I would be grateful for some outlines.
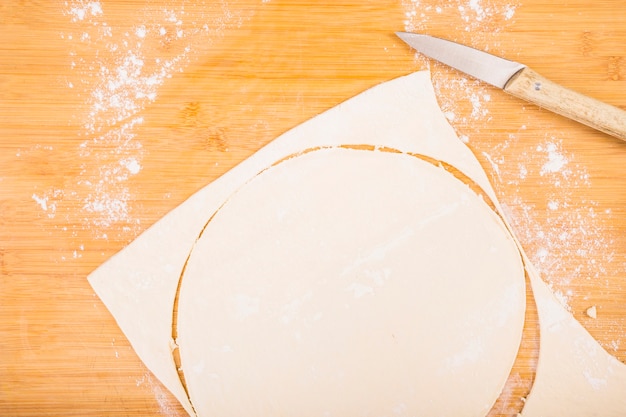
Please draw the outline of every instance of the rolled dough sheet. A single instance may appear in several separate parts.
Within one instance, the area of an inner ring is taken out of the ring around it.
[[[179,400],[190,414],[194,412],[178,376],[172,356],[172,349],[175,345],[172,339],[173,309],[180,274],[201,230],[226,201],[255,177],[276,162],[307,149],[355,144],[392,148],[404,153],[421,154],[454,166],[480,186],[498,208],[494,193],[481,166],[468,148],[460,142],[438,107],[427,72],[419,72],[381,84],[306,122],[281,136],[230,171],[198,192],[155,224],[129,245],[90,275],[89,282],[113,315],[140,357],[149,368]],[[542,338],[546,333],[544,326],[546,310],[559,312],[574,320],[558,303],[538,276],[529,269],[534,293],[547,295],[537,298]],[[541,358],[552,356],[550,345],[542,343],[536,379],[537,385],[529,397],[526,407],[530,416],[531,404],[537,401],[535,409],[543,408],[540,381],[550,379],[555,368]],[[612,373],[621,376],[616,379],[623,393],[624,364],[613,362],[582,327],[573,325],[575,336],[593,346],[598,356],[614,364]],[[557,396],[566,397],[595,388],[591,382],[569,386],[563,383],[556,387]],[[607,401],[616,405],[619,400],[609,395],[603,402],[590,404],[602,410]],[[571,337],[571,334],[559,333],[559,337]],[[578,361],[577,357],[571,359],[572,364]],[[566,413],[568,404],[562,404]]]
[[[603,349],[599,344],[569,312],[563,308],[536,272],[532,270],[531,281],[538,310],[541,331],[540,352],[534,385],[521,414],[525,417],[559,416],[578,417],[601,416],[626,416],[626,366]],[[530,263],[528,269],[534,270]]]
[[[483,416],[489,411],[503,388],[517,354],[523,328],[526,296],[523,265],[516,245],[501,220],[476,193],[444,169],[410,155],[393,152],[336,148],[310,151],[269,168],[236,192],[210,221],[190,256],[181,284],[178,321],[181,361],[193,405],[200,416],[244,415],[353,416],[418,415]]]

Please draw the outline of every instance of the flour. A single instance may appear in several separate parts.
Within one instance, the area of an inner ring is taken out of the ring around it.
[[[543,152],[545,151],[548,155],[548,160],[542,167],[540,173],[542,176],[548,173],[555,173],[559,172],[564,168],[568,161],[561,152],[559,152],[555,143],[548,143],[545,149],[541,145],[537,147],[537,152]]]
[[[445,66],[416,52],[415,61],[431,71],[432,82],[442,111],[464,142],[491,167],[489,173],[506,216],[533,264],[550,287],[560,303],[571,312],[574,299],[578,302],[589,294],[577,294],[576,288],[585,280],[593,281],[593,287],[611,291],[611,282],[606,276],[609,264],[615,267],[615,247],[610,228],[612,213],[611,209],[600,209],[600,203],[584,197],[592,188],[592,179],[585,166],[577,162],[576,156],[564,150],[564,136],[557,134],[549,134],[527,146],[518,139],[527,129],[526,124],[486,147],[475,135],[480,134],[480,126],[493,125],[491,112],[496,104],[491,99],[492,88],[479,81],[452,70]],[[499,44],[498,34],[514,21],[515,14],[520,3],[514,0],[505,3],[488,0],[453,0],[446,2],[431,0],[403,0],[405,30],[410,32],[439,33],[432,28],[441,28],[442,23],[465,30],[455,32],[458,38],[452,40],[498,54]],[[528,200],[519,196],[531,180],[539,183],[545,201]],[[621,349],[622,339],[615,339],[604,347],[615,352]],[[626,265],[616,267],[626,274]],[[514,145],[517,152],[510,152]]]
[[[440,19],[442,14],[452,20],[456,20],[460,23],[457,27],[461,27],[467,32],[474,32],[473,36],[485,36],[478,33],[486,27],[495,32],[499,31],[503,28],[497,24],[501,21],[511,21],[514,16],[519,3],[515,1],[506,3],[490,0],[451,0],[444,3],[431,0],[403,0],[402,3],[405,10],[405,30],[411,32],[422,32],[431,24],[434,19]]]
[[[37,204],[39,204],[43,211],[47,211],[48,209],[48,199],[46,195],[40,197],[33,193],[32,198]]]
[[[70,94],[83,101],[85,111],[71,116],[71,123],[79,126],[76,134],[80,140],[76,150],[76,163],[79,173],[76,177],[64,179],[63,183],[45,190],[33,190],[32,199],[50,219],[60,214],[72,222],[91,232],[94,238],[105,239],[113,238],[131,240],[143,229],[134,212],[136,198],[133,186],[129,185],[130,178],[141,174],[143,168],[144,148],[139,130],[144,122],[142,111],[158,99],[158,91],[167,80],[180,73],[196,58],[194,50],[198,45],[206,46],[222,36],[225,29],[240,26],[251,14],[246,10],[237,10],[225,3],[210,5],[189,6],[184,4],[158,9],[148,4],[136,8],[136,21],[126,27],[109,23],[107,4],[99,1],[75,0],[65,2],[63,12],[70,24],[59,35],[67,43],[70,75],[64,82]],[[61,228],[76,235],[76,229]],[[69,255],[61,254],[61,260],[70,259]]]
[[[444,65],[435,62],[427,64],[431,70],[433,86],[435,89],[440,106],[446,117],[454,125],[474,125],[487,122],[491,119],[489,108],[491,104],[491,96],[488,87],[483,83],[477,80],[458,74],[450,78],[449,75],[438,70]],[[469,107],[470,111],[462,111],[459,107]]]
[[[120,161],[120,165],[122,165],[130,174],[134,175],[138,173],[141,169],[141,167],[138,162],[137,159],[133,158],[129,158],[121,160]]]
[[[66,13],[72,16],[72,21],[75,22],[84,20],[89,15],[93,16],[97,16],[103,13],[101,5],[99,1],[74,1],[70,6],[67,1],[65,4],[66,7],[70,7]]]
[[[122,27],[108,8],[116,5],[100,1],[72,0],[65,2],[62,11],[68,21],[59,34],[67,50],[67,77],[59,81],[67,87],[66,94],[73,96],[70,101],[82,103],[68,118],[68,125],[76,128],[76,147],[69,157],[74,163],[71,176],[59,176],[45,189],[36,188],[27,192],[41,211],[41,218],[63,217],[65,223],[54,227],[49,233],[65,233],[74,246],[59,250],[57,254],[59,263],[82,259],[87,243],[80,239],[114,239],[124,242],[130,241],[144,229],[136,210],[137,204],[136,185],[130,179],[143,174],[144,141],[149,140],[140,133],[144,120],[143,111],[158,100],[160,88],[198,58],[197,47],[206,48],[221,37],[226,29],[240,26],[251,16],[251,10],[232,8],[226,1],[196,5],[183,2],[160,10],[149,2],[136,3],[136,20]],[[137,387],[147,382],[161,415],[170,416],[180,415],[180,405],[147,371],[143,379],[137,381]],[[18,149],[16,157],[29,157],[46,152],[55,152],[51,147],[36,145],[29,149]],[[116,349],[115,358],[121,354]],[[164,190],[165,197],[171,195]]]
[[[568,308],[572,298],[577,296],[569,287],[576,279],[600,279],[606,273],[606,267],[613,259],[612,241],[607,235],[604,225],[611,217],[610,211],[599,212],[597,202],[581,200],[574,191],[588,189],[592,186],[590,176],[585,167],[575,162],[575,156],[567,153],[562,147],[563,139],[555,136],[546,136],[539,145],[527,148],[512,158],[507,150],[514,145],[519,146],[517,132],[512,132],[499,143],[483,150],[476,143],[473,150],[482,156],[491,167],[492,181],[496,190],[502,185],[510,189],[522,188],[529,178],[540,178],[543,191],[547,198],[544,216],[548,223],[540,221],[543,208],[524,200],[517,194],[499,196],[507,216],[523,246],[546,282],[550,285],[561,303]],[[444,4],[429,0],[404,0],[405,30],[426,33],[445,17],[448,24],[464,28],[467,33],[458,41],[485,50],[498,49],[498,32],[512,22],[519,2],[504,3],[487,0],[453,0]],[[445,65],[427,59],[418,53],[415,60],[431,70],[433,83],[442,111],[453,126],[480,126],[491,122],[491,89],[484,83],[448,69]],[[461,139],[472,146],[472,135],[461,133]],[[519,128],[520,132],[527,130],[524,125]]]
[[[141,175],[145,153],[143,143],[146,139],[138,133],[143,123],[142,111],[159,99],[159,88],[176,74],[182,72],[196,58],[195,46],[208,44],[222,35],[225,28],[241,25],[247,15],[224,5],[220,13],[188,19],[183,7],[158,10],[138,7],[137,20],[131,28],[112,26],[107,20],[106,2],[73,0],[66,2],[64,12],[74,27],[60,34],[69,46],[67,66],[73,71],[66,82],[68,94],[82,98],[86,113],[74,116],[80,121],[77,136],[80,140],[76,153],[79,176],[44,190],[34,190],[32,199],[49,219],[61,214],[93,233],[95,238],[108,239],[114,230],[125,240],[130,241],[144,228],[134,212],[135,190],[128,182],[131,177]],[[499,182],[506,184],[524,181],[531,172],[526,158],[541,158],[541,175],[553,192],[548,207],[550,211],[548,229],[539,224],[534,206],[516,197],[503,202],[521,240],[538,248],[529,254],[547,281],[551,283],[566,306],[573,294],[564,289],[575,274],[584,274],[593,280],[600,277],[611,257],[611,242],[605,239],[596,203],[590,200],[586,206],[567,215],[559,211],[574,204],[574,196],[560,193],[560,185],[591,187],[591,181],[585,168],[576,164],[575,158],[563,151],[560,138],[548,137],[535,153],[528,152],[518,161],[504,161],[498,149],[484,155],[491,164]],[[453,0],[447,3],[403,0],[405,11],[405,31],[422,31],[442,16],[455,15],[470,39],[494,47],[480,29],[487,25],[498,31],[498,22],[509,23],[514,17],[518,3],[498,4],[485,0]],[[453,125],[489,121],[491,100],[488,88],[479,82],[457,74],[452,80],[439,74],[439,65],[428,63],[433,69],[433,82],[446,117]],[[163,414],[176,415],[163,388],[145,373]],[[582,262],[576,271],[569,271],[560,257],[567,258],[573,255]],[[169,43],[169,52],[156,56],[154,44]],[[457,110],[459,103],[466,103],[472,109],[466,116]],[[84,243],[72,251],[73,258],[80,258]],[[463,142],[471,142],[471,136],[460,134]],[[622,342],[615,340],[612,347],[617,350]]]
[[[444,3],[432,0],[402,0],[405,15],[404,26],[405,31],[427,33],[431,32],[431,28],[446,19],[446,23],[455,27],[462,27],[466,33],[463,39],[452,39],[487,50],[496,48],[498,44],[497,33],[501,31],[507,24],[511,23],[519,4],[515,1],[505,3],[488,0],[452,0]],[[428,60],[417,52],[416,59],[432,71],[433,83],[441,106],[448,119],[459,124],[489,120],[490,116],[488,105],[491,100],[489,90],[484,83],[459,74],[442,74],[439,70],[446,67],[436,62]],[[458,112],[459,104],[472,106],[469,116],[459,117]]]
[[[46,213],[47,217],[51,219],[56,216],[57,208],[57,201],[62,195],[62,191],[57,189],[51,189],[44,192],[41,196],[35,193],[32,194],[32,198],[40,207]]]
[[[143,375],[135,381],[137,387],[143,387],[145,386],[151,390],[159,406],[159,411],[161,416],[175,417],[180,415],[178,410],[180,408],[169,392],[156,380],[153,377],[151,372],[147,371]]]
[[[135,35],[139,38],[145,38],[147,34],[147,29],[143,24],[135,29]]]
[[[598,202],[582,200],[573,192],[592,188],[592,183],[589,174],[584,166],[577,163],[575,156],[566,152],[563,148],[563,140],[553,136],[547,136],[540,145],[521,153],[517,160],[499,161],[498,168],[500,181],[510,186],[523,186],[526,177],[517,175],[521,168],[526,173],[541,176],[543,192],[547,197],[545,211],[515,195],[502,201],[506,214],[534,265],[541,274],[543,279],[550,285],[560,302],[568,309],[571,298],[576,296],[568,286],[574,281],[582,279],[597,280],[603,277],[606,272],[606,266],[613,260],[613,242],[607,235],[604,224],[611,219],[611,210],[601,212],[597,209]],[[518,140],[513,135],[499,147],[493,148],[496,154]],[[546,223],[540,223],[539,218],[542,211]]]

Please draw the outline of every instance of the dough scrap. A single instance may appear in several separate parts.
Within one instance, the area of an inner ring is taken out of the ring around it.
[[[521,413],[522,417],[537,417],[562,415],[570,417],[609,416],[619,417],[626,415],[626,366],[605,350],[600,345],[587,331],[561,304],[542,280],[532,266],[528,264],[529,273],[539,314],[541,337],[539,359],[534,384]]]
[[[173,308],[180,274],[201,230],[230,196],[274,163],[307,149],[355,144],[394,148],[401,152],[421,154],[453,166],[480,186],[501,212],[485,173],[471,151],[458,139],[437,105],[428,72],[419,72],[381,84],[306,122],[281,136],[233,169],[195,194],[147,230],[138,238],[92,273],[88,278],[95,291],[111,312],[139,356],[160,381],[172,392],[190,414],[195,414],[178,376],[172,355]],[[626,366],[607,353],[558,302],[530,264],[523,250],[519,247],[529,275],[540,318],[541,344],[535,384],[523,410],[523,416],[557,415],[623,415],[626,408],[623,394],[626,390]]]
[[[595,305],[593,306],[592,306],[585,310],[588,317],[595,319],[597,318],[597,309]]]

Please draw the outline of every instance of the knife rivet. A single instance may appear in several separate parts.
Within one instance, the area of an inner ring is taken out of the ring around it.
[[[541,90],[541,86],[542,86],[541,82],[535,82],[534,87],[534,88],[536,91],[540,91]]]

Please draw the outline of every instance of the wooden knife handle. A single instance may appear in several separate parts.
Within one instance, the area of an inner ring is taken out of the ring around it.
[[[529,101],[551,111],[577,121],[586,125],[615,137],[626,141],[626,112],[618,108],[563,87],[543,77],[529,68],[524,68],[509,81],[504,89],[508,93],[519,98]]]

